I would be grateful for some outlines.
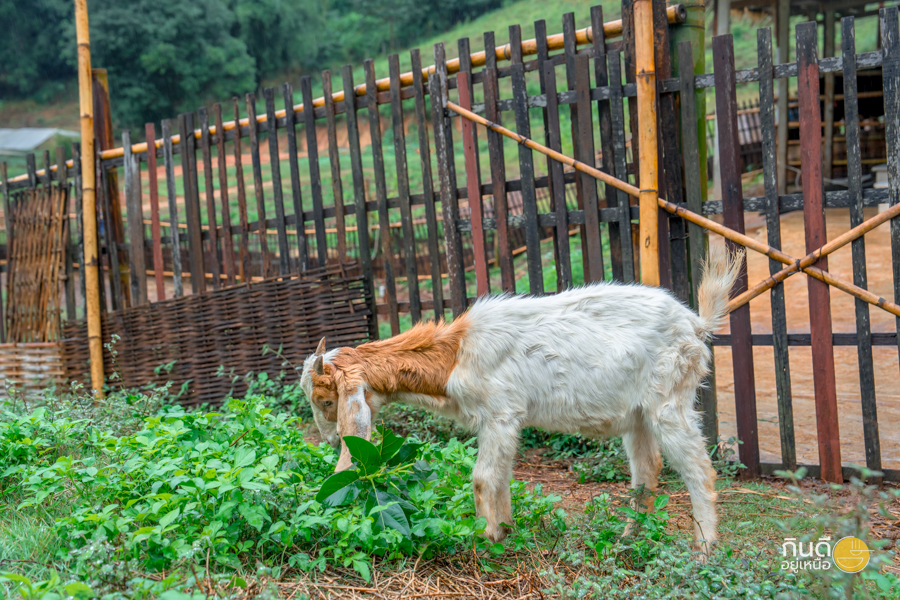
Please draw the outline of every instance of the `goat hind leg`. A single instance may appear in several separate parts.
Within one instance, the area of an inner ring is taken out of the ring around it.
[[[645,503],[646,510],[651,510],[653,506],[653,498],[658,486],[658,477],[662,464],[658,443],[652,433],[641,419],[632,431],[623,434],[623,445],[629,458],[632,477],[631,489],[638,489],[643,487],[646,494]],[[628,537],[633,531],[635,522],[629,518],[624,534]],[[640,510],[635,500],[632,500],[631,507],[635,510]]]
[[[478,435],[478,456],[473,474],[473,484],[476,506],[476,515],[486,517],[485,535],[494,542],[502,541],[508,533],[507,529],[503,524],[513,525],[511,510],[510,484],[512,477],[513,463],[518,445],[520,429],[518,425],[505,422],[497,422],[484,426]]]

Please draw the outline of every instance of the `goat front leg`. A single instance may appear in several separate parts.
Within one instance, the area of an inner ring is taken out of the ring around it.
[[[473,485],[476,508],[476,516],[484,516],[487,520],[485,534],[493,542],[502,541],[509,532],[503,524],[513,525],[510,485],[513,471],[513,463],[518,445],[520,430],[518,423],[507,421],[497,421],[484,426],[478,434],[479,451],[473,474]]]

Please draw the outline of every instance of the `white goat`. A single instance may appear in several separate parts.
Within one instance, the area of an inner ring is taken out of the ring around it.
[[[395,401],[416,405],[453,418],[477,433],[479,450],[473,480],[477,514],[486,517],[486,535],[496,542],[506,537],[505,524],[511,524],[510,484],[521,429],[528,426],[595,437],[621,435],[630,460],[633,488],[657,489],[661,450],[684,479],[693,504],[696,546],[707,552],[716,538],[715,477],[694,409],[696,390],[708,372],[711,353],[706,343],[725,318],[729,293],[738,275],[741,256],[712,249],[699,290],[699,316],[661,288],[611,283],[595,284],[544,297],[508,296],[484,297],[453,323],[421,323],[395,338],[325,352],[325,338],[304,364],[301,384],[312,404],[316,422],[324,438],[341,452],[336,472],[349,468],[352,459],[340,436],[353,435],[370,439],[372,421],[382,406]]]

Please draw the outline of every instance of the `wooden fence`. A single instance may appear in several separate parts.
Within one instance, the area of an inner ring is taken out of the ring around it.
[[[637,116],[631,0],[624,0],[622,25],[604,25],[601,7],[591,9],[589,29],[577,29],[574,14],[564,16],[561,36],[548,36],[545,22],[535,22],[535,40],[523,44],[519,25],[509,27],[509,45],[498,47],[493,33],[484,34],[485,55],[471,55],[468,38],[458,41],[458,67],[473,94],[461,99],[442,44],[436,45],[429,77],[403,77],[398,55],[389,59],[389,84],[379,87],[373,61],[364,62],[365,94],[356,94],[354,68],[342,68],[343,95],[332,97],[332,76],[323,72],[324,103],[314,102],[310,77],[301,78],[302,109],[293,105],[293,86],[264,90],[264,110],[252,95],[162,123],[160,143],[132,148],[126,132],[123,152],[103,152],[98,159],[105,307],[110,311],[218,289],[259,278],[296,273],[331,262],[358,260],[368,288],[369,309],[384,318],[393,335],[401,331],[401,320],[460,315],[481,293],[510,292],[541,294],[600,280],[633,281],[639,271],[633,237],[639,211],[625,194],[552,161],[537,160],[530,149],[474,127],[460,128],[460,119],[444,107],[447,99],[637,186]],[[900,53],[897,7],[881,9],[881,50],[857,54],[852,17],[843,19],[843,57],[817,59],[815,24],[797,27],[798,62],[773,65],[771,31],[758,31],[758,67],[737,71],[731,35],[714,38],[712,73],[695,74],[692,44],[670,42],[685,9],[654,1],[660,144],[660,196],[699,214],[722,215],[726,226],[743,232],[745,212],[764,213],[769,246],[781,248],[780,215],[803,210],[809,252],[825,241],[824,207],[849,209],[853,226],[861,222],[863,207],[897,203],[900,180]],[[732,349],[740,458],[751,476],[797,466],[788,347],[812,345],[820,465],[810,465],[813,475],[850,472],[841,459],[832,346],[857,346],[867,467],[882,467],[871,348],[898,345],[897,332],[872,334],[867,303],[856,301],[856,334],[832,334],[828,287],[810,278],[810,333],[788,334],[783,285],[771,290],[771,334],[753,334],[747,304],[731,314],[730,332],[712,343]],[[890,188],[862,190],[856,71],[881,68]],[[661,282],[693,306],[707,240],[700,227],[663,212],[660,218]],[[823,192],[819,74],[842,73],[849,182],[846,190]],[[776,181],[774,80],[798,80],[803,192],[778,196]],[[753,346],[774,347],[781,462],[760,462]],[[749,84],[757,95],[763,195],[745,198],[742,190],[738,90]],[[706,202],[704,126],[694,135],[707,88],[714,88],[723,200]],[[32,160],[27,181],[3,182],[4,197],[60,177],[75,178],[70,231],[80,232],[78,168],[51,170],[48,156],[40,173]],[[66,261],[66,317],[80,317],[83,291],[75,291],[80,236],[71,236]],[[700,393],[704,432],[712,440],[718,436],[715,386]],[[107,183],[121,172],[125,198],[124,232],[111,226],[118,191]],[[900,299],[900,219],[891,222],[895,301]],[[865,241],[853,241],[854,284],[866,288]],[[422,73],[422,55],[415,49],[408,59],[414,73]],[[281,116],[276,109],[276,95],[289,107]],[[886,478],[900,481],[900,470],[886,470]],[[368,335],[379,336],[374,320]],[[772,274],[783,266],[771,260]]]

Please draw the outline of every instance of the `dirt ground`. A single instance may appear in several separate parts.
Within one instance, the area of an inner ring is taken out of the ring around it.
[[[900,431],[895,425],[900,422],[900,369],[897,346],[873,348],[879,429],[883,468],[900,468]],[[865,460],[856,347],[834,347],[841,446],[843,464],[865,464]],[[810,347],[790,347],[790,368],[795,436],[798,463],[819,464],[818,456],[811,351]],[[771,347],[754,347],[754,365],[761,458],[767,462],[780,462],[780,445],[773,351]],[[893,298],[889,225],[884,225],[865,236],[869,290],[885,298]],[[720,434],[725,439],[736,434],[732,356],[729,348],[716,347],[715,354]],[[794,275],[785,282],[788,333],[809,333],[809,312],[806,276]],[[802,211],[782,215],[782,249],[792,256],[801,257],[806,254]],[[856,332],[854,298],[832,287],[831,306],[834,333]],[[772,333],[770,296],[767,292],[751,302],[751,321],[754,334]],[[830,273],[852,282],[851,250],[849,245],[828,257]],[[827,209],[826,213],[827,233],[829,241],[850,229],[847,209]],[[752,285],[768,276],[768,258],[750,251],[748,258],[749,280]],[[895,318],[877,307],[870,307],[872,332],[896,332]],[[764,216],[747,214],[746,219],[746,234],[764,242],[767,236]],[[866,209],[865,218],[875,216],[877,208]],[[723,244],[719,236],[711,236],[711,243]],[[720,333],[728,333],[727,325]]]

